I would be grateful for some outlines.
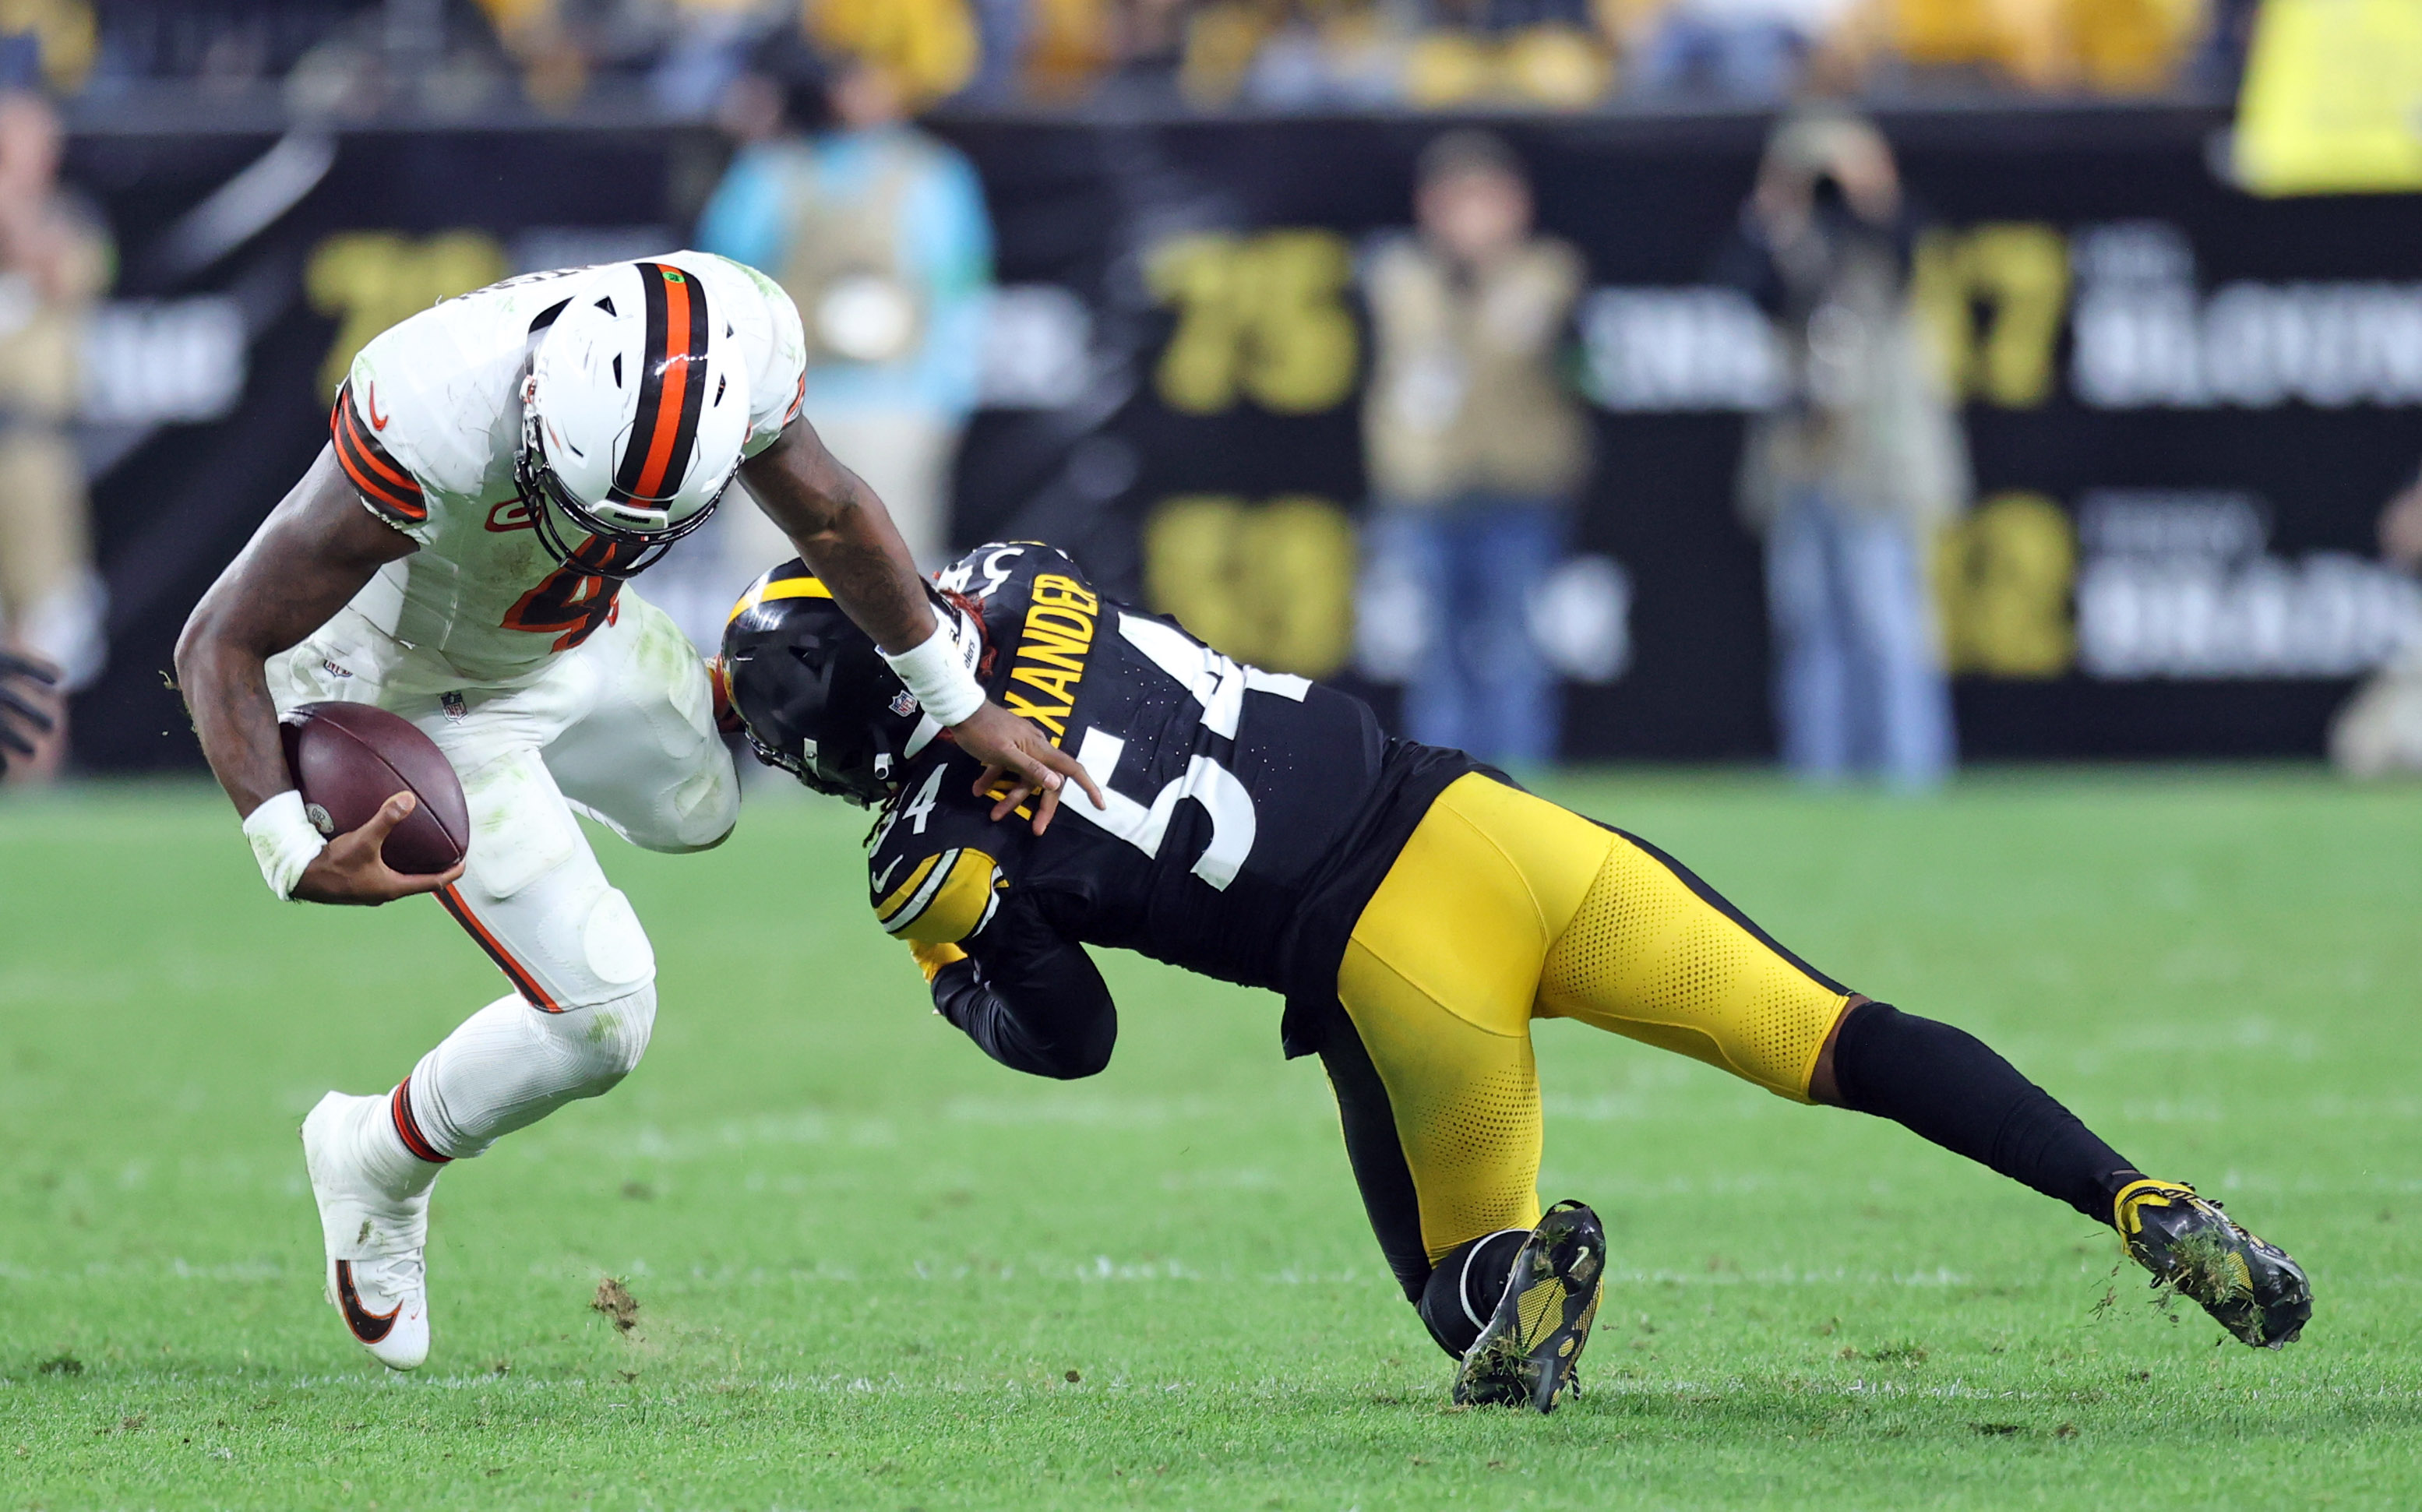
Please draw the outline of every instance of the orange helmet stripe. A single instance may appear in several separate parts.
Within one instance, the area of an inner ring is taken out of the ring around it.
[[[615,481],[618,497],[653,503],[663,498],[688,469],[703,402],[709,322],[705,293],[694,276],[666,263],[639,262],[646,305],[645,350],[650,354],[642,370],[637,419]]]

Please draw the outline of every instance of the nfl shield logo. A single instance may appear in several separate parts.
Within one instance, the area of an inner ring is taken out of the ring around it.
[[[458,691],[448,691],[440,695],[441,709],[449,720],[460,721],[467,716],[467,706],[464,695]]]
[[[918,712],[920,705],[914,695],[903,689],[890,700],[889,707],[895,716],[905,717]]]

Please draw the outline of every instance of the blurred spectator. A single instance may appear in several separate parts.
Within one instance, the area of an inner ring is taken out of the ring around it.
[[[1655,23],[1628,79],[1632,87],[1652,92],[1715,93],[1746,100],[1775,101],[1791,94],[1807,56],[1835,29],[1859,0],[1673,0]]]
[[[1786,398],[1750,427],[1738,487],[1745,519],[1766,537],[1769,599],[1777,659],[1777,705],[1785,762],[1798,774],[1821,780],[1871,772],[1912,790],[1940,782],[1955,760],[1951,711],[1927,569],[1937,530],[1964,508],[1969,485],[1963,434],[1923,352],[1908,290],[1911,227],[1889,147],[1870,124],[1835,109],[1808,107],[1790,115],[1773,134],[1725,269],[1771,316],[1788,376]]]
[[[79,392],[78,354],[86,308],[109,278],[110,247],[89,215],[58,185],[60,126],[50,105],[36,94],[0,95],[0,642],[31,653],[59,669],[62,692],[89,685],[103,665],[105,592],[92,563],[84,476],[68,431]],[[65,739],[63,713],[55,731],[24,765],[39,777],[55,769]]]
[[[763,0],[666,0],[666,39],[650,72],[650,87],[657,102],[668,111],[692,117],[710,113],[746,64],[747,53],[766,29]]]
[[[885,77],[886,100],[865,122],[870,128],[894,124],[906,114],[956,93],[974,76],[979,55],[979,35],[967,0],[808,0],[805,14],[810,40],[830,55],[857,60],[868,69],[879,69]]]
[[[2422,772],[2422,645],[2411,645],[2365,683],[2334,718],[2328,734],[2331,759],[2344,774],[2364,779]],[[2417,478],[2385,506],[2378,523],[2380,549],[2384,559],[2411,574],[2422,570],[2422,478]]]
[[[1195,0],[1032,0],[1027,67],[1028,93],[1045,103],[1067,103],[1091,98],[1107,85],[1113,95],[1147,101],[1168,94],[1175,78],[1186,36],[1188,10],[1200,8]]]
[[[1113,0],[1030,0],[1024,60],[1023,92],[1043,103],[1066,103],[1082,98],[1099,72],[1110,63],[1114,50]]]
[[[1867,0],[1857,21],[1868,49],[1888,54],[1919,80],[1974,87],[2012,85],[2036,91],[2088,90],[2110,94],[2150,94],[2170,87],[2208,29],[2209,0]]]
[[[93,7],[85,0],[9,0],[0,6],[0,82],[12,88],[46,88],[69,94],[81,87],[94,66],[99,30]]]
[[[975,71],[958,98],[977,105],[999,105],[1014,100],[1020,88],[1019,71],[1026,53],[1033,20],[1031,0],[969,0],[978,39],[978,59]]]
[[[0,777],[8,772],[12,756],[21,761],[37,755],[39,742],[55,728],[55,703],[50,691],[56,678],[51,669],[26,658],[0,650]]]
[[[1490,103],[1577,110],[1602,102],[1614,82],[1611,61],[1594,27],[1595,16],[1587,0],[1430,0],[1430,29],[1414,47],[1408,61],[1405,92],[1408,102],[1431,109]]]
[[[1405,9],[1374,0],[1215,0],[1194,8],[1187,27],[1181,84],[1187,97],[1199,105],[1222,106],[1237,101],[1275,109],[1369,106],[1392,102],[1402,96],[1406,54],[1412,38]]]
[[[873,485],[920,563],[939,565],[949,542],[950,475],[961,431],[975,404],[992,260],[992,230],[975,170],[956,150],[907,123],[913,87],[931,92],[957,87],[948,70],[905,73],[884,55],[839,55],[823,85],[794,75],[770,135],[744,146],[705,209],[700,245],[768,272],[791,293],[802,316],[809,350],[804,411],[835,454]],[[751,575],[791,553],[754,511],[733,511],[726,538],[734,574]],[[762,75],[748,82],[740,98],[774,98]],[[898,34],[842,32],[872,43]],[[744,137],[763,128],[734,118]],[[820,96],[826,120],[810,117]]]
[[[564,0],[477,0],[493,24],[499,42],[521,69],[525,92],[532,102],[547,110],[566,110],[578,102],[588,87],[592,70],[591,51],[566,12]]]
[[[2202,88],[2224,91],[2236,74],[2257,0],[0,0],[0,79],[36,71],[53,90],[79,87],[89,70],[113,86],[132,78],[183,77],[224,94],[281,76],[308,113],[372,118],[401,103],[460,117],[492,102],[501,81],[499,52],[519,71],[523,94],[545,110],[568,111],[592,95],[600,80],[643,84],[660,109],[684,118],[703,114],[767,30],[802,26],[823,45],[888,61],[916,99],[1126,111],[1175,108],[1352,109],[1401,103],[1422,108],[1585,109],[1610,99],[1617,83],[1650,96],[1707,93],[1754,102],[1787,98],[1818,68],[1850,84],[1971,95],[2008,89],[2157,94],[2189,76]]]
[[[1384,239],[1368,257],[1363,278],[1374,328],[1375,368],[1363,408],[1366,465],[1373,491],[1371,577],[1421,614],[1404,703],[1404,732],[1421,742],[1462,748],[1497,764],[1533,767],[1555,758],[1559,724],[1555,683],[1529,628],[1530,603],[1562,553],[1568,512],[1589,471],[1588,425],[1560,370],[1560,356],[1585,273],[1580,255],[1563,241],[1533,233],[1531,188],[1522,164],[1498,136],[1460,130],[1433,140],[1419,161],[1415,234]]]

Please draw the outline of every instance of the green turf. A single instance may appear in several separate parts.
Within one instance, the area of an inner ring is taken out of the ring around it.
[[[0,804],[0,1506],[1199,1507],[2414,1504],[2422,1501],[2422,810],[2413,790],[2352,791],[2297,772],[1985,777],[1935,802],[1804,796],[1761,780],[1636,777],[1563,783],[1559,795],[1660,842],[1818,966],[1868,992],[1980,1032],[2149,1170],[2193,1178],[2311,1265],[2320,1306],[2308,1341],[2280,1355],[2225,1346],[2200,1314],[2166,1320],[2115,1267],[2108,1232],[1875,1120],[1791,1106],[1698,1065],[1563,1023],[1538,1034],[1549,1110],[1545,1195],[1588,1197],[1607,1218],[1615,1255],[1581,1401],[1549,1419],[1443,1408],[1447,1369],[1388,1279],[1359,1210],[1317,1065],[1279,1060],[1276,1001],[1119,956],[1106,965],[1127,1016],[1114,1065],[1092,1083],[1048,1084],[997,1068],[925,1011],[912,968],[865,916],[852,811],[798,802],[756,804],[732,844],[702,858],[604,850],[658,943],[664,1009],[648,1063],[610,1098],[575,1107],[445,1176],[431,1251],[436,1353],[416,1378],[390,1378],[355,1350],[319,1297],[319,1240],[292,1129],[323,1089],[382,1090],[500,981],[432,904],[354,914],[269,902],[221,800],[195,787],[110,790]],[[588,1304],[604,1275],[624,1278],[642,1309],[627,1339]]]

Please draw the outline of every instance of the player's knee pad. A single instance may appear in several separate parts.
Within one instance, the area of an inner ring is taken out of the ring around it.
[[[667,854],[688,854],[715,848],[730,837],[739,820],[740,780],[729,755],[717,741],[706,752],[690,775],[657,800],[651,823],[626,831],[627,836],[645,849]]]
[[[655,968],[653,945],[625,895],[616,889],[604,886],[590,902],[580,923],[579,955],[587,969],[587,979],[574,998],[625,996],[653,983]]]
[[[739,789],[736,774],[731,771],[727,758],[712,764],[721,769],[717,774],[695,779],[672,795],[671,843],[650,847],[672,853],[690,853],[715,848],[730,837],[738,823]]]
[[[564,1090],[575,1096],[594,1096],[609,1090],[638,1065],[651,1040],[658,998],[653,980],[625,996],[606,1002],[543,1016],[547,1020],[546,1032],[561,1052],[573,1083]]]
[[[1512,1273],[1513,1262],[1531,1231],[1507,1228],[1463,1243],[1440,1258],[1414,1305],[1434,1339],[1450,1355],[1459,1360],[1470,1349],[1500,1300]]]

